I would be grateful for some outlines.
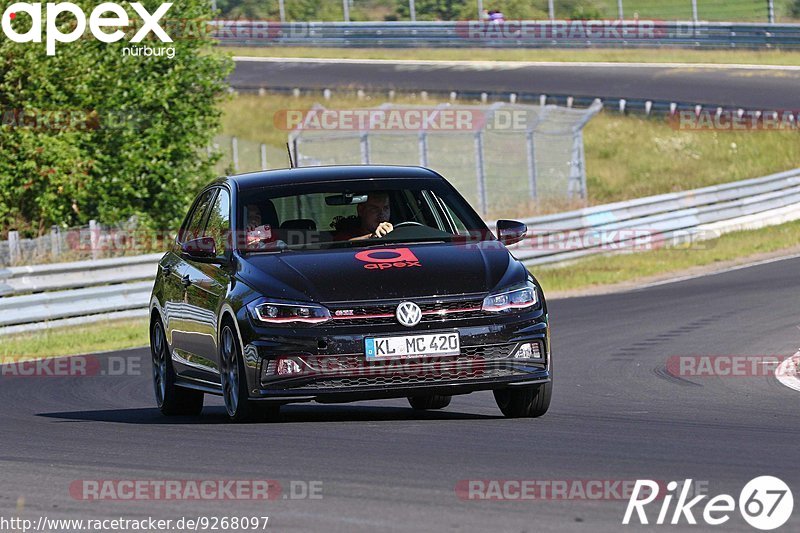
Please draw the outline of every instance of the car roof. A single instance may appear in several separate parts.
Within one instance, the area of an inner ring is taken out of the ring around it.
[[[263,171],[229,176],[226,179],[240,190],[259,188],[271,186],[344,180],[388,179],[442,179],[440,175],[431,170],[421,167],[401,166],[365,165],[354,165],[350,166],[322,166]]]

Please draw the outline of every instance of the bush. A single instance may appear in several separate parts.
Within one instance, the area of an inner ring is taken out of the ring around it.
[[[214,177],[206,149],[218,127],[220,116],[216,103],[225,90],[225,79],[231,66],[229,61],[209,52],[211,41],[203,31],[210,14],[208,0],[183,0],[174,4],[162,23],[175,42],[163,44],[152,36],[137,45],[125,39],[115,44],[103,44],[88,33],[76,43],[58,44],[55,56],[46,56],[44,43],[18,44],[4,38],[0,42],[0,231],[16,228],[28,234],[37,234],[56,224],[66,227],[85,224],[93,218],[109,224],[135,216],[164,228],[173,227],[185,212],[189,200],[199,186]],[[175,57],[123,57],[123,48],[142,45],[157,48],[175,46]],[[161,0],[146,0],[142,2],[151,13],[162,4]],[[20,33],[31,20],[25,16],[14,22]],[[81,0],[77,2],[88,14],[97,3]],[[170,21],[190,21],[187,25],[166,23]],[[12,2],[3,0],[2,11]],[[185,32],[195,31],[193,39]]]

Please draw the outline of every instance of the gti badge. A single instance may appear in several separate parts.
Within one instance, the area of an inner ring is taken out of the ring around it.
[[[422,312],[418,305],[413,302],[403,302],[397,306],[396,317],[399,323],[408,327],[412,327],[418,324],[422,317]]]

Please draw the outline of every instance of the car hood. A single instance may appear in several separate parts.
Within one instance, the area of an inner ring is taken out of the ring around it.
[[[445,243],[398,245],[382,247],[292,251],[251,255],[240,261],[239,278],[264,296],[280,299],[323,302],[406,298],[488,292],[496,288],[524,281],[527,275],[525,267],[511,256],[505,247],[496,241],[487,241],[468,245]]]

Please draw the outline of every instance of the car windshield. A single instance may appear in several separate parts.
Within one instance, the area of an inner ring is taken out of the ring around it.
[[[239,197],[239,219],[245,235],[243,252],[272,252],[288,250],[372,246],[384,243],[433,242],[492,238],[482,220],[459,194],[447,184],[428,180],[377,180],[345,181],[270,187],[242,191]]]

